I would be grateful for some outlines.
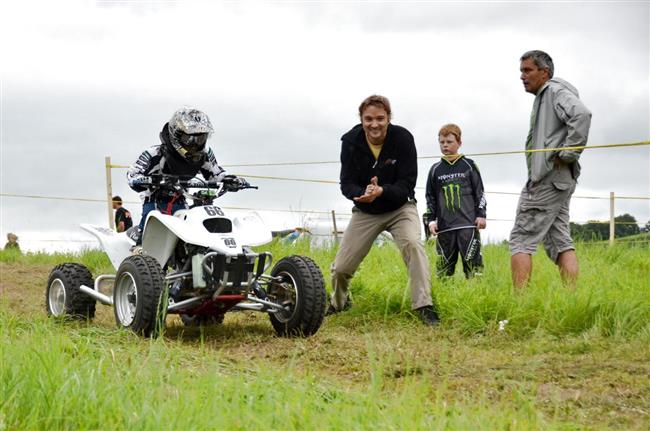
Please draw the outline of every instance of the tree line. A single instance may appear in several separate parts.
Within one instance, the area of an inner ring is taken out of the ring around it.
[[[609,231],[610,227],[608,222],[594,221],[589,221],[583,224],[570,222],[570,226],[572,239],[581,241],[601,241],[609,238]],[[615,237],[619,238],[650,232],[650,221],[646,222],[645,226],[640,227],[635,217],[626,213],[625,214],[614,217],[615,225]]]

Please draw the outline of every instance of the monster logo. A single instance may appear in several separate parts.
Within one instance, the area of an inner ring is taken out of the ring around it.
[[[458,184],[451,183],[441,187],[444,193],[445,203],[446,208],[453,212],[460,209],[461,203],[461,196],[460,192],[461,186]]]
[[[480,240],[476,238],[473,238],[469,246],[465,257],[465,261],[469,262],[473,260],[475,258],[476,254],[479,249],[480,245]]]

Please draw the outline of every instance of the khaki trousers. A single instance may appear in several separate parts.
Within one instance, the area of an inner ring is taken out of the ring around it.
[[[429,262],[420,238],[420,221],[415,202],[408,202],[396,210],[382,214],[366,214],[353,207],[351,220],[344,233],[343,238],[331,269],[333,291],[332,304],[336,310],[341,310],[344,306],[348,297],[348,287],[353,274],[367,254],[378,235],[385,230],[391,233],[408,269],[413,309],[432,305]]]

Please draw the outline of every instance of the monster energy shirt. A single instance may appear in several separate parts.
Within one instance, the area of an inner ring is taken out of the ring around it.
[[[481,175],[475,163],[461,155],[453,161],[449,161],[443,158],[440,162],[434,164],[431,168],[428,175],[426,189],[427,212],[425,216],[428,224],[433,221],[437,222],[439,232],[468,228],[475,228],[475,221],[477,217],[486,218],[486,203]]]

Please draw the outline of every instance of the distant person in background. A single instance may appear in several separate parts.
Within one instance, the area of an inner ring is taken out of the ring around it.
[[[579,158],[582,150],[563,150],[563,147],[586,146],[591,119],[591,113],[579,98],[577,89],[567,82],[554,76],[554,65],[550,56],[542,51],[528,51],[520,59],[520,72],[525,91],[535,95],[525,149],[556,149],[558,151],[526,153],[528,180],[520,195],[515,222],[509,241],[511,256],[512,281],[515,287],[522,288],[528,284],[532,270],[532,256],[536,251],[538,243],[543,242],[546,252],[550,259],[558,265],[561,276],[566,283],[573,284],[577,278],[579,270],[578,262],[569,227],[569,204],[580,173]]]
[[[438,139],[443,158],[431,167],[427,180],[426,187],[427,216],[425,229],[437,237],[436,248],[438,256],[437,265],[437,277],[448,277],[454,274],[459,253],[462,258],[463,269],[467,279],[481,273],[483,266],[479,229],[486,228],[486,202],[482,178],[475,162],[458,153],[462,144],[460,127],[454,124],[446,124],[439,130]]]
[[[283,243],[290,244],[295,243],[295,242],[306,234],[312,234],[306,229],[301,227],[297,227],[281,240]]]
[[[18,236],[13,233],[8,233],[7,236],[7,240],[8,240],[4,248],[4,250],[13,250],[20,251],[20,248],[18,242]]]
[[[333,292],[327,313],[332,314],[347,310],[351,305],[348,288],[354,273],[370,250],[375,239],[385,230],[391,233],[408,269],[412,300],[412,308],[426,325],[435,325],[440,321],[432,303],[429,262],[420,238],[421,228],[414,193],[417,177],[417,154],[413,137],[407,129],[391,124],[391,108],[388,99],[382,96],[374,95],[365,99],[359,107],[360,123],[341,137],[341,156],[340,187],[344,196],[354,202],[351,219],[345,231],[338,251],[331,269]]]
[[[120,196],[113,196],[112,201],[113,209],[116,210],[115,215],[115,223],[117,232],[123,232],[130,228],[133,224],[131,214],[128,210],[122,206],[122,200]]]

